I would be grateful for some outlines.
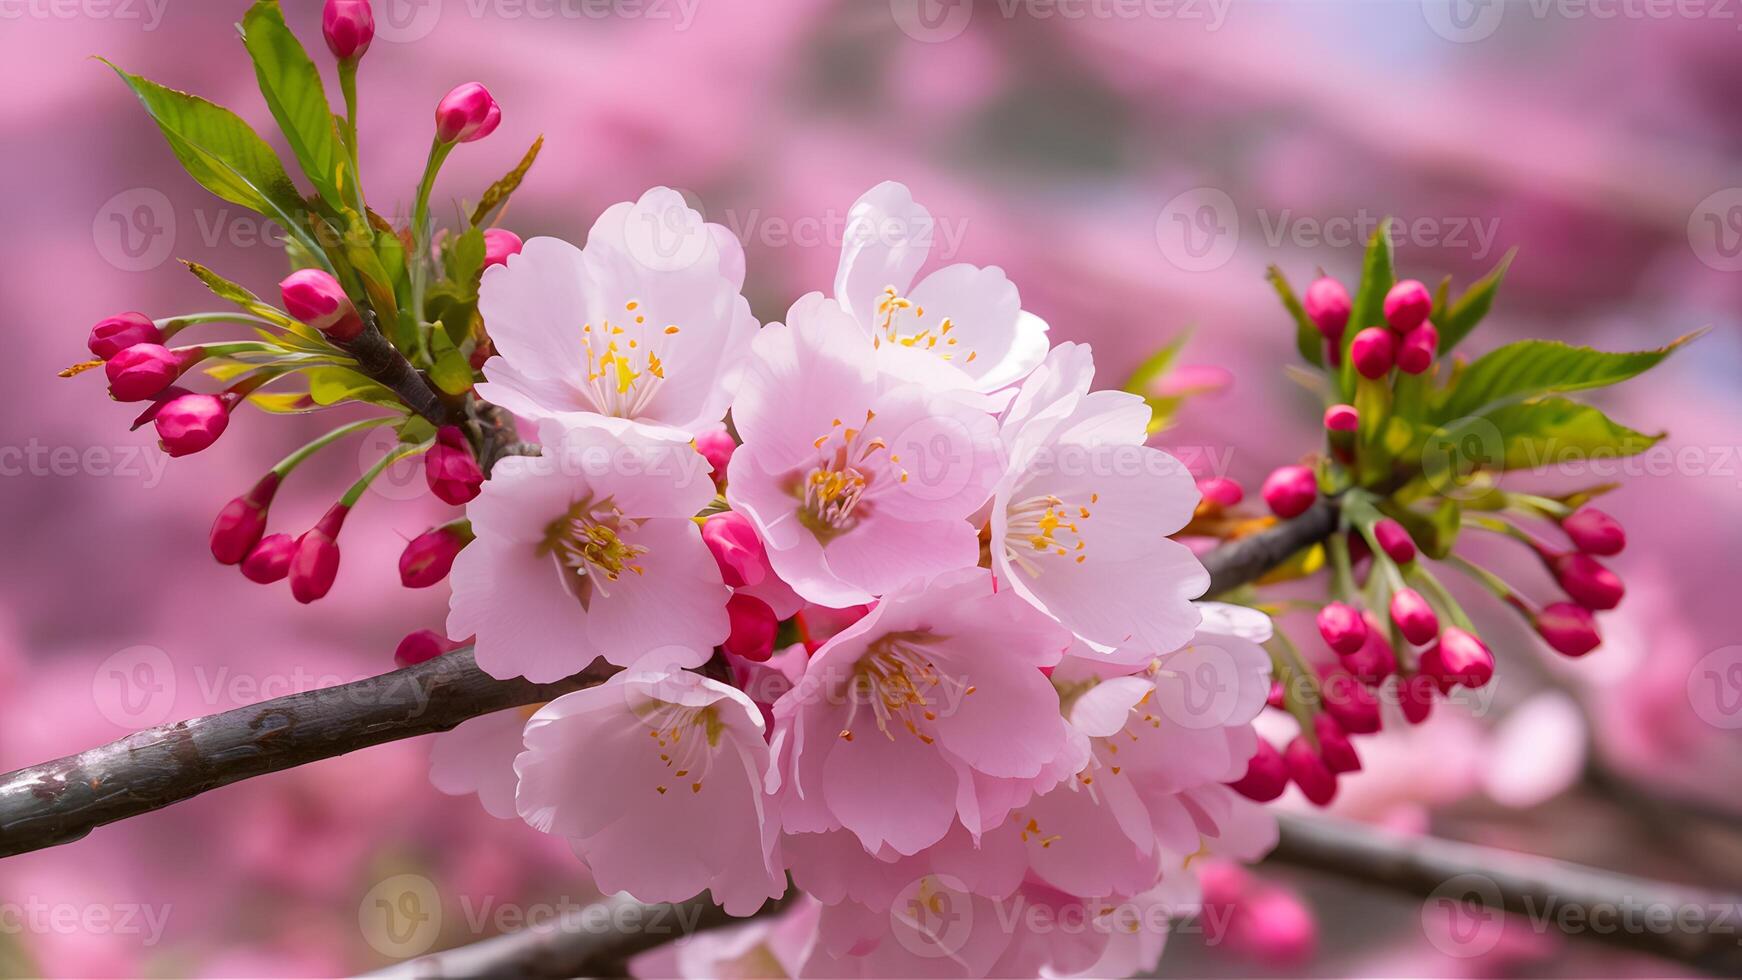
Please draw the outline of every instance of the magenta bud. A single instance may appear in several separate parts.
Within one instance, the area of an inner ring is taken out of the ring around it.
[[[408,542],[400,557],[398,567],[402,584],[408,588],[424,588],[435,585],[447,577],[458,554],[472,539],[472,535],[461,527],[449,524],[432,528]]]
[[[701,433],[695,440],[696,448],[712,467],[712,478],[717,488],[724,488],[727,478],[727,467],[737,447],[737,443],[723,428]]]
[[[1236,481],[1227,477],[1208,477],[1197,480],[1197,486],[1204,501],[1224,509],[1236,506],[1244,499],[1244,488]]]
[[[319,269],[302,269],[283,279],[280,284],[281,295],[286,311],[294,318],[340,342],[352,340],[363,331],[363,322],[353,303],[333,276]]]
[[[753,587],[763,582],[771,573],[764,545],[751,522],[741,514],[733,511],[726,511],[709,516],[703,523],[701,535],[717,562],[726,585],[734,588]]]
[[[262,538],[249,552],[242,562],[240,568],[243,575],[250,580],[259,584],[272,584],[287,577],[292,559],[297,549],[297,541],[287,534],[276,533]]]
[[[359,58],[368,50],[374,36],[375,28],[373,12],[369,0],[326,0],[322,17],[322,32],[329,50],[341,61]]]
[[[1261,738],[1257,742],[1257,751],[1249,761],[1244,776],[1228,785],[1243,796],[1258,802],[1269,802],[1279,797],[1286,790],[1289,774],[1281,754],[1267,741]]]
[[[1321,758],[1332,773],[1337,774],[1360,771],[1361,764],[1350,737],[1333,717],[1327,714],[1319,714],[1314,717],[1314,727],[1318,740]]]
[[[1557,602],[1545,606],[1532,620],[1534,628],[1555,651],[1570,657],[1580,657],[1598,647],[1601,641],[1593,613],[1582,605],[1569,602]]]
[[[1434,679],[1424,674],[1416,674],[1406,677],[1399,677],[1398,693],[1401,712],[1410,724],[1420,724],[1429,716],[1439,692],[1438,684]]]
[[[524,244],[519,235],[505,229],[493,228],[483,232],[485,251],[484,268],[506,264],[509,257],[520,253]]]
[[[1377,697],[1349,673],[1333,671],[1325,676],[1321,684],[1321,695],[1325,711],[1337,720],[1342,729],[1352,734],[1370,734],[1380,730],[1381,721]]]
[[[1407,333],[1425,322],[1432,310],[1432,296],[1424,284],[1416,280],[1404,280],[1395,284],[1385,296],[1382,308],[1385,320],[1393,330],[1401,334]]]
[[[148,407],[135,417],[129,427],[129,431],[135,431],[143,425],[153,422],[158,414],[168,403],[184,395],[191,394],[190,390],[179,385],[172,385],[157,394]]]
[[[427,451],[424,458],[426,479],[431,490],[438,498],[451,505],[463,505],[478,496],[485,477],[461,431],[457,426],[445,426],[438,430],[435,444]]]
[[[1364,685],[1376,686],[1396,671],[1396,657],[1380,620],[1372,612],[1362,612],[1362,618],[1367,628],[1364,643],[1355,653],[1340,656],[1340,662],[1345,670]]]
[[[1395,360],[1399,370],[1412,375],[1422,374],[1431,367],[1438,348],[1439,338],[1437,329],[1431,322],[1424,322],[1406,333],[1396,348]]]
[[[483,85],[474,81],[453,88],[438,104],[435,115],[438,140],[444,143],[469,142],[486,137],[498,126],[501,117],[499,105]]]
[[[722,645],[727,652],[750,661],[764,662],[772,655],[778,630],[778,619],[770,606],[762,600],[748,594],[736,593],[730,599],[726,606],[730,624],[730,634]]]
[[[1323,423],[1326,429],[1332,432],[1351,433],[1356,431],[1359,427],[1359,414],[1353,405],[1337,404],[1326,409],[1323,418]]]
[[[1580,508],[1561,521],[1561,526],[1577,549],[1589,555],[1606,556],[1618,554],[1624,549],[1626,541],[1624,528],[1616,519],[1595,507],[1587,506]]]
[[[246,493],[230,501],[218,514],[210,533],[210,548],[215,559],[222,564],[233,565],[242,562],[261,540],[267,518],[267,512],[281,480],[277,473],[269,472]]]
[[[1457,627],[1448,627],[1433,646],[1422,655],[1420,663],[1422,673],[1432,677],[1444,692],[1456,684],[1473,690],[1483,687],[1493,677],[1494,661],[1492,653],[1478,637]]]
[[[107,360],[122,350],[138,344],[163,344],[164,336],[151,319],[138,312],[127,312],[101,320],[92,328],[88,340],[88,347],[95,356]]]
[[[312,529],[297,539],[288,572],[293,597],[299,602],[306,604],[324,597],[330,590],[335,580],[340,561],[340,553],[336,539],[350,508],[341,503],[333,506]]]
[[[1266,702],[1269,706],[1280,709],[1286,709],[1286,691],[1281,681],[1273,678],[1271,683]]]
[[[1325,339],[1335,341],[1340,339],[1346,327],[1352,308],[1351,298],[1346,288],[1336,279],[1326,276],[1321,276],[1309,285],[1304,296],[1303,305],[1307,316]]]
[[[1320,609],[1316,618],[1317,627],[1326,644],[1339,655],[1355,654],[1366,643],[1368,630],[1366,621],[1359,610],[1342,602],[1333,602]]]
[[[116,352],[105,364],[105,373],[108,379],[111,396],[118,401],[127,402],[143,401],[156,397],[172,384],[195,359],[155,343],[138,343]]]
[[[1561,586],[1573,600],[1591,610],[1611,610],[1619,604],[1625,593],[1624,583],[1615,573],[1583,552],[1570,552],[1549,559],[1549,568]]]
[[[1440,631],[1437,616],[1429,603],[1413,589],[1403,588],[1393,594],[1389,606],[1390,617],[1403,635],[1411,644],[1419,645],[1431,642]]]
[[[1380,547],[1393,562],[1400,565],[1407,564],[1415,560],[1417,553],[1416,547],[1411,537],[1400,523],[1390,518],[1383,518],[1374,525],[1374,535]]]
[[[401,668],[408,667],[431,660],[459,648],[464,644],[451,641],[441,633],[430,629],[421,629],[407,634],[397,645],[394,655],[394,663]]]
[[[1306,511],[1316,500],[1318,492],[1317,480],[1312,470],[1306,466],[1291,465],[1277,468],[1265,479],[1261,489],[1262,497],[1273,513],[1282,518],[1292,518]]]
[[[161,447],[173,458],[200,452],[214,443],[225,432],[229,417],[229,403],[221,396],[202,393],[186,393],[167,401],[156,412],[153,419]]]
[[[1396,352],[1396,339],[1390,331],[1379,327],[1369,327],[1358,332],[1351,343],[1350,357],[1358,373],[1369,379],[1377,379],[1387,374],[1395,364]]]
[[[1337,786],[1335,775],[1304,737],[1298,736],[1288,744],[1283,753],[1283,761],[1288,774],[1309,801],[1318,806],[1327,806],[1335,797]]]

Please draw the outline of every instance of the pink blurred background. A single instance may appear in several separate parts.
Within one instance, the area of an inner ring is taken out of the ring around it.
[[[1502,662],[1490,701],[1363,744],[1368,772],[1346,780],[1336,813],[1676,880],[1733,885],[1742,847],[1722,824],[1742,811],[1742,711],[1696,710],[1688,689],[1736,643],[1734,543],[1742,539],[1738,301],[1742,299],[1742,24],[1734,10],[1594,17],[1586,5],[1411,2],[772,0],[387,0],[362,70],[365,185],[377,207],[404,213],[429,140],[431,106],[455,82],[483,80],[505,106],[501,130],[455,154],[437,190],[438,215],[476,194],[542,132],[544,154],[500,223],[522,234],[581,238],[599,210],[657,183],[676,187],[747,243],[751,303],[764,321],[830,279],[847,206],[875,181],[904,180],[938,217],[943,259],[1003,266],[1057,338],[1093,342],[1106,386],[1179,330],[1195,326],[1187,360],[1231,369],[1232,389],[1191,406],[1164,441],[1249,485],[1314,443],[1315,404],[1281,372],[1293,359],[1291,326],[1262,279],[1272,262],[1302,285],[1320,269],[1352,281],[1366,229],[1387,213],[1405,220],[1397,255],[1406,276],[1468,282],[1519,248],[1502,300],[1471,349],[1536,335],[1614,348],[1650,348],[1703,325],[1713,332],[1645,380],[1598,399],[1622,421],[1671,436],[1645,460],[1605,466],[1627,485],[1605,505],[1629,525],[1628,601],[1604,620],[1607,646],[1576,665],[1552,660],[1502,610],[1472,602]],[[399,545],[443,514],[412,472],[368,495],[346,530],[344,567],[332,597],[309,609],[210,560],[204,537],[214,512],[320,424],[241,413],[220,448],[171,465],[93,377],[57,380],[97,318],[131,308],[157,316],[218,307],[174,259],[194,259],[266,293],[282,268],[260,218],[209,196],[185,176],[131,95],[92,55],[232,107],[262,130],[271,126],[235,32],[241,0],[0,0],[0,130],[6,133],[0,296],[9,347],[0,369],[11,410],[0,416],[0,770],[26,766],[156,724],[385,671],[401,634],[441,622],[446,591],[407,592],[393,572]],[[563,847],[427,786],[427,741],[414,739],[218,791],[51,851],[0,861],[0,974],[270,976],[354,971],[485,936],[594,893]],[[1270,923],[1212,943],[1188,933],[1169,946],[1164,974],[1585,975],[1663,970],[1513,924],[1500,945],[1470,956],[1416,903],[1262,868]],[[309,525],[373,456],[349,443],[293,479],[273,518],[290,531]],[[403,942],[370,925],[372,902],[397,875],[417,875],[441,923]],[[284,0],[288,18],[321,60],[317,0]],[[1495,555],[1513,581],[1541,591],[1541,571]],[[1531,477],[1547,488],[1594,482],[1589,469]]]

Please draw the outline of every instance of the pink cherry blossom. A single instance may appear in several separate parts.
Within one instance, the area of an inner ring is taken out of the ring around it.
[[[514,769],[515,759],[523,749],[523,734],[531,709],[516,708],[470,718],[450,731],[438,733],[431,742],[429,782],[439,791],[454,796],[477,795],[485,811],[496,818],[511,819],[517,816],[515,799],[519,781]]]
[[[599,656],[624,667],[656,647],[677,646],[689,653],[678,666],[698,666],[730,632],[725,606],[729,593],[692,517],[714,496],[705,462],[681,436],[663,436],[635,425],[572,425],[572,419],[543,421],[537,428],[544,456],[504,458],[466,510],[477,539],[455,558],[447,631],[450,636],[474,635],[478,665],[499,679],[522,676],[536,682],[554,681],[580,670]]]
[[[743,443],[730,462],[727,501],[756,524],[774,571],[804,599],[836,608],[862,604],[917,577],[975,565],[979,552],[977,529],[968,519],[986,500],[999,471],[996,424],[990,416],[956,398],[876,372],[871,342],[835,303],[813,293],[793,305],[786,324],[771,324],[754,339],[752,359],[732,410]]]
[[[692,435],[714,426],[724,415],[757,324],[741,291],[744,269],[741,245],[724,227],[705,223],[675,190],[654,187],[635,202],[613,205],[598,218],[583,249],[554,238],[532,238],[518,254],[484,272],[478,300],[498,354],[483,365],[487,381],[477,386],[479,396],[529,419],[579,411],[678,429]]]

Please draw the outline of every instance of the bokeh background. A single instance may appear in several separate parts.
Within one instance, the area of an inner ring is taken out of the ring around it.
[[[1598,400],[1623,422],[1671,434],[1652,456],[1529,475],[1545,488],[1621,479],[1606,506],[1629,526],[1626,603],[1602,621],[1609,643],[1576,665],[1554,659],[1500,609],[1472,603],[1501,663],[1491,699],[1362,743],[1368,771],[1345,780],[1334,813],[1674,880],[1734,886],[1742,869],[1742,682],[1735,611],[1742,524],[1742,334],[1742,10],[1728,4],[1112,0],[386,0],[362,73],[365,182],[377,207],[405,212],[428,143],[433,103],[454,83],[483,80],[505,106],[500,131],[455,153],[437,190],[438,212],[475,195],[541,133],[545,152],[501,224],[579,241],[599,210],[657,183],[677,187],[747,244],[751,303],[764,321],[831,278],[847,206],[877,180],[903,179],[939,218],[940,258],[1003,266],[1057,338],[1092,342],[1107,386],[1188,325],[1187,361],[1227,369],[1228,387],[1189,406],[1164,442],[1249,486],[1314,443],[1317,409],[1285,376],[1293,330],[1262,278],[1272,262],[1302,286],[1320,269],[1352,281],[1364,236],[1383,214],[1404,219],[1397,254],[1404,275],[1466,283],[1518,248],[1501,300],[1471,349],[1533,335],[1616,348],[1653,347],[1703,325],[1712,332],[1652,375]],[[218,449],[171,464],[93,377],[59,380],[97,318],[132,308],[157,316],[216,307],[175,259],[194,259],[267,293],[282,271],[267,225],[188,180],[133,99],[93,54],[271,124],[234,31],[241,0],[0,0],[0,270],[0,391],[0,769],[13,769],[111,740],[133,729],[388,670],[398,637],[442,620],[446,590],[404,591],[393,572],[399,545],[441,517],[415,471],[380,485],[350,519],[337,589],[311,609],[212,562],[204,540],[214,512],[320,424],[241,413]],[[0,861],[0,974],[270,976],[356,971],[511,928],[594,893],[561,845],[428,787],[426,741],[414,739],[224,789],[51,851]],[[1162,971],[1188,975],[1654,975],[1667,968],[1514,922],[1490,949],[1461,944],[1429,908],[1352,886],[1261,869],[1257,880],[1219,882],[1253,911],[1239,930],[1176,937]],[[381,447],[348,446],[297,475],[273,512],[279,530],[306,528]],[[441,921],[411,948],[370,923],[372,904],[399,875],[417,875]],[[284,0],[288,18],[323,63],[316,0]],[[1511,579],[1542,594],[1541,570],[1496,551]]]

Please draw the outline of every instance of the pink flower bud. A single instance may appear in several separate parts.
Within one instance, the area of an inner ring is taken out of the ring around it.
[[[1579,657],[1599,647],[1601,640],[1592,612],[1583,606],[1569,602],[1557,602],[1545,606],[1532,620],[1534,628],[1555,651],[1570,657]]]
[[[202,393],[187,393],[172,399],[161,406],[155,414],[154,423],[162,449],[173,458],[200,452],[213,444],[225,432],[229,417],[229,404],[223,397]]]
[[[1280,709],[1286,709],[1286,691],[1281,681],[1277,679],[1272,679],[1266,702],[1269,706]]]
[[[727,652],[750,661],[764,662],[772,655],[778,628],[778,621],[771,607],[763,601],[747,594],[737,593],[727,602],[727,611],[730,623],[730,634],[722,645]]]
[[[1331,715],[1319,714],[1313,717],[1314,727],[1319,743],[1321,759],[1332,773],[1337,774],[1360,771],[1361,765],[1358,755],[1349,736]]]
[[[1449,684],[1459,684],[1472,690],[1484,687],[1493,676],[1494,660],[1492,653],[1476,635],[1456,627],[1448,627],[1431,650],[1436,653],[1432,661],[1437,667],[1437,679],[1443,688]],[[1422,657],[1423,673],[1427,672],[1429,657]]]
[[[1381,720],[1377,697],[1350,674],[1340,671],[1333,671],[1325,676],[1321,684],[1321,694],[1325,711],[1337,720],[1342,729],[1352,734],[1370,734],[1380,730]]]
[[[1323,423],[1326,429],[1332,432],[1351,433],[1357,431],[1359,424],[1359,413],[1353,406],[1345,404],[1337,404],[1326,409],[1323,418]]]
[[[374,36],[375,26],[372,8],[369,0],[326,0],[322,18],[322,32],[329,50],[342,61],[361,57],[368,49]]]
[[[1346,327],[1352,305],[1349,293],[1339,281],[1327,276],[1323,276],[1308,285],[1302,304],[1308,317],[1326,339],[1334,341],[1340,339]]]
[[[1326,644],[1339,655],[1355,654],[1367,641],[1367,624],[1360,611],[1345,603],[1333,602],[1320,609],[1316,618],[1317,627]]]
[[[1281,755],[1269,742],[1261,738],[1257,742],[1256,754],[1249,760],[1245,774],[1239,779],[1227,785],[1241,795],[1258,802],[1268,802],[1280,796],[1286,788],[1289,774]]]
[[[1579,551],[1592,555],[1608,556],[1620,553],[1625,547],[1626,540],[1624,528],[1616,519],[1595,507],[1585,505],[1561,521],[1562,528]]]
[[[1550,558],[1549,567],[1561,586],[1573,600],[1591,610],[1612,610],[1619,604],[1625,593],[1624,583],[1616,574],[1588,555],[1581,552],[1572,552]]]
[[[1406,720],[1411,724],[1420,724],[1431,714],[1431,710],[1439,693],[1437,682],[1431,677],[1419,673],[1408,677],[1400,677],[1398,686],[1399,706]]]
[[[1405,588],[1393,593],[1389,607],[1390,617],[1404,636],[1411,644],[1420,645],[1432,641],[1439,632],[1439,621],[1430,604],[1416,590]]]
[[[1298,736],[1288,744],[1283,753],[1283,760],[1289,776],[1301,790],[1308,800],[1318,806],[1326,806],[1335,798],[1337,786],[1336,776],[1314,750],[1304,737]]]
[[[762,583],[771,573],[764,545],[751,522],[741,514],[733,511],[727,511],[709,516],[703,523],[701,535],[717,562],[726,585],[734,588],[753,587]]]
[[[261,540],[267,517],[267,512],[280,482],[279,474],[269,472],[246,493],[230,501],[218,514],[210,533],[210,548],[215,559],[222,564],[233,565],[242,562]]]
[[[116,400],[124,402],[142,401],[154,398],[170,386],[197,357],[190,358],[186,353],[174,351],[155,343],[138,343],[116,352],[105,364],[105,373],[109,381],[110,394]]]
[[[138,312],[127,312],[101,320],[93,327],[88,339],[88,346],[94,355],[105,360],[112,358],[118,352],[134,345],[144,343],[162,345],[164,336],[151,319]]]
[[[1225,477],[1208,477],[1197,480],[1197,487],[1204,501],[1224,509],[1236,506],[1244,499],[1244,488],[1235,480]]]
[[[513,232],[499,228],[492,228],[483,232],[485,248],[485,268],[497,265],[505,265],[509,257],[520,253],[523,247],[523,240]]]
[[[288,571],[293,598],[305,605],[324,597],[330,590],[335,580],[340,561],[340,553],[336,538],[350,509],[341,503],[333,506],[312,529],[298,538]]]
[[[401,668],[408,667],[434,659],[464,645],[451,641],[441,633],[430,629],[421,629],[407,634],[398,644],[394,654],[394,663]]]
[[[1387,374],[1395,364],[1396,352],[1396,341],[1391,331],[1378,327],[1369,327],[1357,333],[1351,344],[1350,357],[1358,373],[1369,379],[1377,379]]]
[[[1404,280],[1395,284],[1384,297],[1382,309],[1385,319],[1392,329],[1401,334],[1409,332],[1424,322],[1432,311],[1432,297],[1426,286],[1418,280]]]
[[[424,458],[426,479],[431,490],[440,500],[452,505],[463,505],[478,496],[485,477],[463,433],[456,426],[443,426],[437,433],[436,443],[427,451]]]
[[[695,438],[695,443],[698,451],[709,463],[712,469],[712,478],[717,488],[724,488],[727,478],[727,467],[737,447],[730,434],[722,428],[705,432]]]
[[[1264,481],[1261,491],[1264,500],[1273,513],[1282,518],[1292,518],[1306,511],[1316,501],[1318,490],[1316,478],[1312,470],[1305,466],[1291,465],[1277,468]]]
[[[1374,525],[1374,535],[1380,547],[1393,562],[1400,565],[1405,565],[1415,560],[1417,553],[1416,547],[1411,537],[1400,523],[1390,518],[1383,518]]]
[[[424,588],[435,585],[447,577],[458,554],[473,539],[471,534],[453,525],[443,525],[431,529],[411,540],[401,554],[398,567],[402,584],[408,588]]]
[[[242,574],[250,580],[259,584],[271,584],[281,580],[287,576],[292,559],[297,549],[297,541],[285,533],[276,533],[262,538],[250,551],[240,566]]]
[[[501,116],[499,105],[481,83],[469,82],[453,88],[438,104],[435,114],[438,140],[444,143],[471,142],[488,136],[499,124]]]
[[[319,269],[302,269],[283,279],[280,284],[281,295],[286,311],[294,318],[322,332],[335,341],[344,342],[355,338],[363,330],[363,322],[353,303],[333,276]]]
[[[1340,656],[1340,662],[1345,670],[1364,685],[1375,686],[1381,683],[1396,670],[1396,657],[1380,620],[1371,612],[1362,612],[1362,618],[1367,628],[1363,645],[1354,653]]]
[[[1431,322],[1423,322],[1405,335],[1397,347],[1395,356],[1398,369],[1408,374],[1417,375],[1424,373],[1431,367],[1438,348],[1439,338],[1437,329]]]
[[[1256,889],[1236,910],[1234,925],[1229,927],[1233,934],[1232,945],[1264,965],[1276,970],[1287,971],[1311,960],[1317,951],[1318,929],[1312,911],[1299,897],[1282,888],[1264,887]]]

